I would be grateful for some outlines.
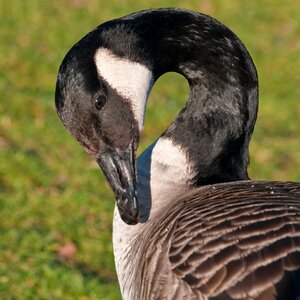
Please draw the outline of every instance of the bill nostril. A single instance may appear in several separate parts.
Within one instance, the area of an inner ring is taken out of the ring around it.
[[[118,175],[118,177],[120,181],[121,182],[122,182],[122,178],[120,169],[117,167],[116,166],[116,171]]]

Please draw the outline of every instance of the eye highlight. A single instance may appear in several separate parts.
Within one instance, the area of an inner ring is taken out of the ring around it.
[[[106,101],[106,97],[102,94],[100,94],[96,96],[95,101],[95,108],[100,111],[105,105],[107,100]]]

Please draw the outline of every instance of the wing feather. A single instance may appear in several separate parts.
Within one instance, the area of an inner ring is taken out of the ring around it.
[[[293,285],[300,284],[299,277],[294,277],[300,268],[300,183],[264,182],[256,182],[247,181],[228,184],[222,184],[198,189],[173,202],[150,227],[139,250],[139,262],[140,268],[134,273],[139,292],[135,299],[255,299],[259,300],[270,299],[297,299],[283,297]]]

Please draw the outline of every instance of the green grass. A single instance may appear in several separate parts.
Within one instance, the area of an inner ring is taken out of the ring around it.
[[[86,33],[102,22],[145,8],[174,6],[197,10],[212,15],[226,24],[236,32],[247,46],[257,66],[260,79],[260,103],[259,116],[251,146],[251,158],[250,173],[252,178],[260,179],[300,181],[300,13],[300,2],[291,0],[240,1],[203,1],[114,0],[108,1],[67,0],[63,1],[27,0],[4,1],[0,3],[0,212],[0,299],[121,299],[115,273],[112,252],[111,229],[113,202],[112,194],[105,183],[103,176],[96,166],[64,129],[56,115],[53,98],[58,67],[68,49]],[[157,83],[150,97],[143,141],[141,145],[141,150],[163,131],[187,98],[188,92],[187,84],[180,75],[167,74]],[[63,246],[70,243],[76,244],[76,253],[65,260],[56,255]]]

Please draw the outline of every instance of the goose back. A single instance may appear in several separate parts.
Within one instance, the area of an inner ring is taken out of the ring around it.
[[[131,260],[136,262],[136,268],[132,275],[130,290],[134,291],[130,299],[234,299],[299,299],[300,295],[300,183],[243,181],[229,184],[221,184],[199,188],[187,194],[171,204],[161,214],[132,245],[137,245]]]

